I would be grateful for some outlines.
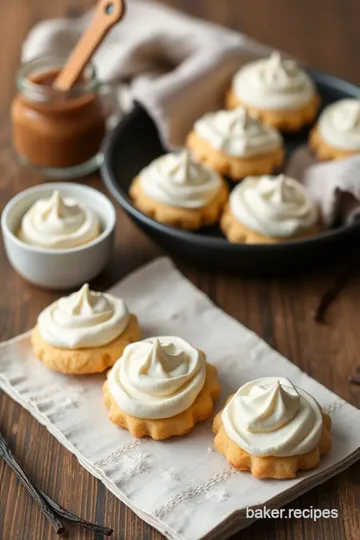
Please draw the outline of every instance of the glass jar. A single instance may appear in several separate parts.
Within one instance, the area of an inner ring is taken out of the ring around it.
[[[94,65],[88,64],[81,79],[69,92],[63,92],[52,88],[52,83],[66,62],[65,58],[45,57],[28,62],[20,67],[17,79],[18,93],[13,100],[11,109],[13,144],[21,162],[38,169],[48,177],[67,179],[83,176],[97,169],[102,161],[101,144],[106,131],[106,115],[100,96],[100,85],[97,79]]]

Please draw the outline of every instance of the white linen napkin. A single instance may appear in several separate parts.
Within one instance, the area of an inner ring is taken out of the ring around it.
[[[295,151],[291,157],[287,166],[287,174],[302,183],[311,197],[320,207],[323,221],[326,226],[330,227],[335,223],[341,223],[352,224],[360,218],[360,155],[334,161],[318,163],[307,146],[302,146]]]
[[[271,348],[256,335],[213,305],[208,298],[183,277],[167,258],[160,258],[129,276],[112,288],[110,292],[125,299],[132,312],[138,315],[144,337],[159,335],[179,335],[206,352],[209,362],[217,366],[222,392],[216,403],[216,410],[220,409],[227,397],[247,381],[264,376],[284,376],[311,393],[331,416],[333,443],[330,453],[321,460],[319,467],[312,471],[300,473],[295,480],[266,481],[253,478],[251,474],[238,472],[228,466],[224,457],[214,450],[211,419],[197,426],[188,435],[159,442],[148,439],[135,439],[127,431],[112,425],[102,401],[102,386],[105,376],[66,376],[49,370],[33,356],[28,333],[0,345],[0,387],[25,408],[57,438],[61,444],[76,456],[85,469],[103,482],[109,490],[143,519],[170,539],[190,540],[225,538],[252,523],[244,517],[245,508],[266,505],[281,506],[345,469],[360,458],[360,417],[360,412],[310,377]]]

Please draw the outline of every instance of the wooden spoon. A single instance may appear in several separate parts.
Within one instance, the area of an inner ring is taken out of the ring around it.
[[[125,12],[125,0],[100,0],[98,4],[93,18],[90,25],[85,31],[62,70],[53,83],[53,88],[64,92],[69,91],[76,82],[96,50],[112,26],[121,20]]]

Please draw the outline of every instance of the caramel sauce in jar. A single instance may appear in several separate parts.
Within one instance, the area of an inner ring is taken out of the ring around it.
[[[63,178],[72,178],[85,175],[97,168],[101,161],[100,147],[106,131],[106,116],[98,90],[99,86],[97,82],[94,68],[90,65],[86,69],[83,76],[67,94],[52,88],[52,84],[61,69],[61,61],[42,58],[29,63],[21,68],[18,77],[18,93],[13,100],[11,109],[13,145],[21,161],[40,169],[48,176]]]

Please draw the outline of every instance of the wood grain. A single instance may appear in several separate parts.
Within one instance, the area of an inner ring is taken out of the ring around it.
[[[360,407],[360,387],[348,385],[348,376],[360,369],[359,349],[360,345],[360,277],[357,271],[329,313],[327,325],[317,325],[311,317],[322,292],[334,277],[335,269],[331,268],[311,277],[293,279],[245,280],[199,271],[180,261],[176,261],[181,271],[222,308],[254,331],[305,371],[356,406]],[[358,53],[358,22],[360,18],[360,3],[356,0],[302,0],[253,0],[246,2],[235,0],[163,0],[168,4],[198,16],[244,32],[279,49],[286,50],[314,67],[334,73],[360,84],[360,59]],[[96,520],[115,529],[114,540],[160,540],[162,536],[140,520],[79,465],[77,460],[20,407],[5,395],[0,394],[0,427],[18,459],[38,485],[61,504],[87,519]],[[0,99],[0,208],[17,192],[42,180],[38,175],[20,168],[15,162],[11,148],[9,116],[9,105],[15,90],[14,82],[23,39],[34,24],[44,18],[78,14],[92,6],[93,0],[31,0],[1,0],[0,37],[0,64],[2,76]],[[265,540],[354,540],[359,538],[360,463],[293,502],[291,508],[338,508],[341,516],[336,520],[263,520],[233,538]],[[23,281],[10,267],[0,244],[0,340],[8,339],[28,329],[33,325],[40,310],[54,299],[57,295],[36,288]],[[0,538],[6,540],[51,540],[55,536],[36,506],[8,468],[0,462]],[[115,252],[108,268],[95,282],[93,286],[105,289],[129,272],[160,254],[161,250],[136,229],[122,211],[118,210],[117,239]],[[97,537],[72,527],[69,538],[76,540],[86,540]],[[99,177],[95,175],[90,180],[91,185],[103,189]]]

